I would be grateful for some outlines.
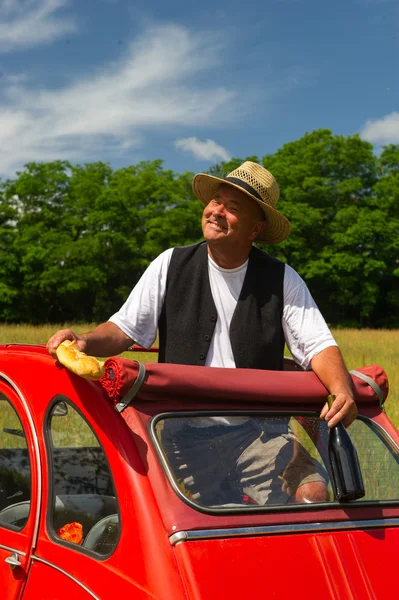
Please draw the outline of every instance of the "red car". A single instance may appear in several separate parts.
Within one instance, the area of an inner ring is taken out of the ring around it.
[[[349,429],[358,453],[367,494],[358,501],[342,503],[334,498],[328,458],[328,429],[318,416],[328,393],[312,372],[277,372],[131,363],[137,384],[123,406],[114,403],[103,385],[74,376],[49,356],[43,346],[0,345],[0,600],[76,600],[122,598],[168,600],[241,600],[249,598],[363,600],[389,600],[399,596],[395,571],[399,556],[399,434],[381,407],[388,390],[383,370],[370,369],[370,381],[379,380],[380,389],[353,375],[360,415]],[[214,427],[252,427],[266,436],[280,435],[297,440],[319,477],[325,481],[325,497],[298,500],[287,485],[287,473],[292,466],[292,458],[278,467],[278,477],[269,479],[272,491],[264,504],[255,500],[235,471],[224,467],[236,450],[212,432],[204,446],[204,425],[212,421]],[[189,454],[179,451],[179,440],[196,429]]]

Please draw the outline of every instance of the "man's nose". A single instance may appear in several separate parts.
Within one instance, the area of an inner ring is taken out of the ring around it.
[[[222,205],[218,205],[214,210],[214,215],[217,216],[222,216],[224,213],[225,207]]]

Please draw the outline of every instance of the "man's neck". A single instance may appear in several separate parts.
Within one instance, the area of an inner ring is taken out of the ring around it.
[[[215,263],[220,267],[226,269],[233,269],[239,267],[244,264],[247,260],[252,246],[248,248],[239,248],[231,249],[221,248],[220,245],[213,245],[208,242],[208,253]]]

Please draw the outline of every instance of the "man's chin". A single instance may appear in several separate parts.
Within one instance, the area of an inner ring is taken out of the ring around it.
[[[217,237],[212,237],[205,240],[210,248],[218,249],[220,251],[227,250],[232,248],[231,242],[229,237],[225,236],[221,236]]]

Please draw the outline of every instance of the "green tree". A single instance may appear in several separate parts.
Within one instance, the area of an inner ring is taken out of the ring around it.
[[[62,229],[62,219],[65,194],[67,188],[69,163],[61,160],[53,163],[41,164],[29,163],[23,172],[17,173],[18,177],[15,181],[7,181],[3,187],[3,204],[14,217],[12,234],[9,240],[9,250],[12,256],[11,269],[8,274],[9,285],[16,280],[18,293],[13,295],[12,310],[3,311],[3,318],[10,320],[41,322],[46,320],[46,307],[47,296],[42,284],[42,276],[52,258],[53,250],[59,242],[58,232]]]
[[[378,301],[378,273],[381,266],[378,257],[368,251],[367,224],[365,215],[376,209],[373,205],[373,187],[377,180],[377,163],[370,144],[355,136],[334,136],[330,130],[317,130],[294,142],[286,144],[273,155],[263,157],[262,162],[275,176],[280,186],[281,196],[279,207],[292,223],[292,232],[288,239],[281,245],[271,249],[272,253],[291,264],[306,280],[316,300],[331,323],[347,322],[357,323],[367,321]],[[377,222],[381,215],[376,215]]]
[[[19,278],[19,263],[18,258],[15,253],[15,240],[17,233],[16,225],[17,219],[16,211],[10,204],[4,192],[5,184],[0,184],[0,319],[6,322],[12,320],[14,315],[15,305],[18,301],[20,285]]]
[[[162,161],[158,160],[115,170],[103,162],[72,166],[67,160],[40,164],[30,163],[12,180],[0,182],[0,318],[4,321],[31,322],[102,321],[119,308],[151,260],[167,248],[196,242],[202,239],[201,224],[202,203],[194,196],[192,189],[192,173],[177,174],[163,168]],[[261,161],[276,177],[282,192],[278,207],[292,222],[292,233],[282,244],[268,248],[269,252],[292,265],[305,279],[328,321],[335,324],[383,325],[398,326],[399,284],[399,146],[391,145],[384,147],[379,158],[373,154],[372,146],[357,136],[335,136],[330,130],[317,130],[283,146],[273,154],[264,156]],[[241,158],[210,167],[209,174],[223,178],[242,163]],[[259,160],[252,156],[246,160]]]
[[[380,296],[375,317],[375,323],[379,325],[388,325],[399,326],[399,145],[389,145],[384,147],[378,161],[380,176],[378,181],[374,187],[375,199],[375,210],[381,212],[379,234],[375,241],[375,251],[384,264],[379,282],[380,290]]]

